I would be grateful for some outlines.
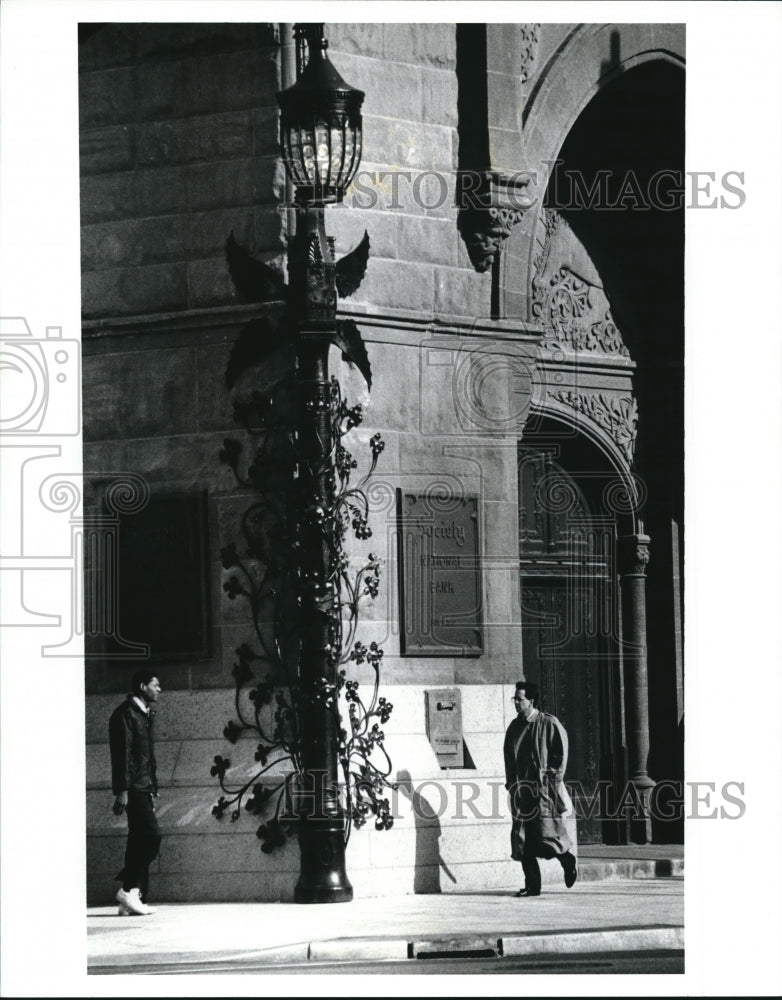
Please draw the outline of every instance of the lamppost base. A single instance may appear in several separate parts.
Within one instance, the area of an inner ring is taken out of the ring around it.
[[[294,892],[294,900],[298,903],[331,903],[350,902],[353,898],[353,888],[349,881],[343,864],[320,865],[311,858],[305,859],[303,855],[300,876]]]
[[[346,873],[343,822],[341,816],[322,820],[301,820],[299,832],[301,859],[300,876],[294,892],[294,900],[298,903],[329,903],[350,902],[353,898],[353,889]]]
[[[313,904],[350,902],[353,898],[353,889],[348,881],[345,885],[333,886],[318,886],[297,884],[293,900],[297,903]]]

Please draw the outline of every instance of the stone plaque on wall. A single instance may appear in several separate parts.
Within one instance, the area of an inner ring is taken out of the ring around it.
[[[413,492],[399,489],[397,495],[399,584],[400,594],[400,649],[403,656],[480,656],[483,652],[481,577],[477,497],[457,496],[448,491]]]

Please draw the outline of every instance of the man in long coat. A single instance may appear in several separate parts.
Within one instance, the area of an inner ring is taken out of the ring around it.
[[[540,711],[535,707],[538,697],[536,685],[522,680],[516,684],[514,699],[517,716],[508,727],[504,743],[506,786],[510,794],[512,816],[511,857],[521,862],[525,877],[525,887],[517,892],[518,896],[539,896],[541,891],[541,875],[538,858],[557,858],[562,866],[566,885],[569,889],[577,879],[577,861],[571,850],[572,844],[563,816],[570,808],[570,801],[564,785],[564,777],[568,753],[567,732],[556,717]]]

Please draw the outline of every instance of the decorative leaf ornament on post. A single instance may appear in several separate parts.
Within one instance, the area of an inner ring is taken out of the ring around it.
[[[296,26],[297,50],[310,53],[295,85],[277,95],[281,111],[281,147],[286,168],[295,188],[296,231],[288,250],[289,284],[229,238],[226,251],[231,276],[240,294],[256,302],[285,298],[285,312],[248,323],[236,342],[225,376],[230,389],[245,370],[287,348],[295,352],[293,377],[235,407],[237,418],[257,447],[251,463],[243,463],[241,443],[227,440],[220,458],[233,468],[238,481],[256,495],[242,522],[243,550],[233,545],[222,549],[223,567],[232,573],[223,587],[229,598],[250,601],[256,642],[238,647],[235,668],[237,721],[229,723],[224,733],[233,743],[246,732],[259,737],[252,776],[231,783],[229,758],[215,757],[212,771],[224,791],[213,811],[217,816],[275,812],[257,831],[266,854],[282,844],[293,826],[298,830],[302,870],[294,893],[297,902],[338,902],[353,899],[345,868],[345,845],[352,824],[362,825],[370,814],[379,830],[393,825],[388,800],[383,797],[391,770],[381,727],[393,708],[378,692],[382,649],[356,640],[360,599],[377,595],[380,565],[373,554],[352,578],[343,544],[349,530],[360,540],[371,537],[365,488],[384,446],[378,434],[371,438],[369,471],[355,488],[349,483],[357,464],[342,440],[362,419],[361,406],[349,407],[342,398],[339,384],[327,371],[331,344],[371,382],[369,359],[356,323],[336,318],[337,295],[350,295],[357,289],[367,268],[369,237],[338,263],[324,224],[325,204],[340,202],[360,162],[362,92],[346,85],[329,61],[321,25]],[[350,661],[371,666],[375,676],[372,696],[366,705],[343,667]],[[343,727],[338,701],[343,688],[350,722]],[[259,684],[253,674],[259,665],[269,670]]]

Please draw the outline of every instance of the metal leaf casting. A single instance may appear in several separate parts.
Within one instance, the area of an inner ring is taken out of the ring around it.
[[[363,420],[361,405],[349,407],[342,397],[338,381],[332,377],[327,406],[332,424],[333,453],[323,463],[334,477],[334,503],[332,509],[309,511],[307,528],[319,525],[323,542],[330,547],[328,587],[333,587],[338,599],[329,612],[329,644],[324,652],[339,669],[337,684],[323,684],[304,695],[298,677],[299,594],[308,581],[297,578],[294,559],[300,527],[294,514],[297,478],[293,446],[296,382],[283,381],[266,394],[256,393],[235,408],[236,417],[252,444],[250,455],[238,440],[227,439],[219,456],[233,471],[239,485],[254,495],[241,520],[242,541],[223,547],[220,560],[228,576],[223,587],[228,598],[249,603],[254,635],[237,648],[234,666],[236,716],[224,729],[224,737],[233,744],[250,734],[256,767],[238,769],[234,779],[229,759],[216,756],[211,771],[223,792],[212,810],[215,817],[237,820],[243,811],[265,818],[256,830],[264,854],[282,847],[298,826],[292,802],[303,777],[299,723],[305,699],[334,714],[340,735],[339,748],[346,841],[353,825],[360,827],[373,815],[376,829],[389,829],[393,823],[387,791],[392,765],[384,746],[384,726],[394,706],[378,693],[383,652],[374,641],[368,647],[356,639],[360,600],[378,596],[381,562],[372,552],[357,572],[352,574],[343,544],[350,530],[360,540],[370,539],[369,504],[365,489],[385,445],[378,434],[369,439],[369,469],[357,485],[351,486],[351,476],[359,464],[344,444],[344,437]],[[357,681],[347,680],[346,665],[350,663],[370,665],[375,679],[367,700],[360,695]],[[347,725],[340,714],[340,694],[349,708]]]

